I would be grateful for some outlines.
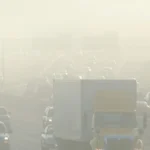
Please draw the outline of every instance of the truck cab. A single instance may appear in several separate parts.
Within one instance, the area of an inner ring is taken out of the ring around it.
[[[92,123],[92,127],[95,132],[94,138],[91,142],[92,149],[115,150],[134,150],[137,146],[137,141],[140,140],[139,127],[138,123],[139,124],[137,116],[136,107],[136,100],[137,96],[136,89],[136,82],[132,80],[126,81],[118,81],[120,80],[109,81],[107,80],[105,86],[104,84],[103,90],[100,90],[97,95],[95,99],[94,107],[93,108],[94,110]],[[142,125],[144,123],[142,119],[141,121]],[[99,136],[96,137],[96,136],[98,132]],[[114,85],[114,87],[113,88],[110,86]]]

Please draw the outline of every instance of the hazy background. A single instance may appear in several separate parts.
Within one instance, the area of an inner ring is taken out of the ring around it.
[[[149,6],[150,2],[147,0],[127,0],[123,1],[117,0],[107,0],[103,1],[97,0],[38,0],[0,0],[0,42],[1,50],[4,50],[5,56],[5,80],[6,84],[11,83],[19,85],[22,81],[26,83],[30,78],[42,74],[44,68],[49,66],[53,60],[60,56],[62,54],[67,54],[71,51],[77,51],[82,50],[86,51],[97,50],[106,51],[100,56],[111,54],[116,59],[125,61],[129,59],[132,60],[149,60],[150,38],[150,15]]]
[[[110,29],[118,31],[120,34],[120,36],[144,36],[148,35],[149,31],[148,29],[149,25],[149,14],[150,16],[149,7],[150,2],[147,0],[144,1],[140,0],[128,0],[124,1],[114,0],[115,1],[107,0],[103,1],[95,0],[54,0],[56,1],[48,0],[15,0],[13,1],[9,0],[3,1],[1,0],[0,5],[0,22],[1,20],[0,29],[1,37],[11,37],[15,38],[28,37],[34,37],[41,36],[39,37],[51,36],[61,32],[69,32],[81,34],[94,33],[94,32],[99,33],[103,32],[105,30],[110,30]]]
[[[145,89],[139,90],[145,94],[150,90],[150,18],[150,0],[0,0],[0,77],[4,70],[4,87],[5,88],[0,88],[0,100],[0,104],[6,107],[12,114],[12,124],[14,132],[11,136],[12,150],[40,150],[40,135],[42,130],[42,117],[45,107],[51,103],[50,98],[52,94],[52,89],[51,84],[47,81],[47,77],[52,78],[52,73],[59,70],[64,74],[69,65],[73,63],[76,69],[88,74],[86,69],[82,67],[84,62],[87,67],[93,67],[97,72],[104,67],[112,67],[110,61],[116,60],[117,64],[113,69],[113,71],[118,69],[120,67],[121,76],[125,78],[136,78],[141,87]],[[145,149],[149,150],[150,128],[148,128],[145,133]],[[103,65],[102,59],[107,61],[109,65]],[[134,63],[127,63],[127,61],[138,61]],[[84,51],[84,53],[77,54],[75,54],[80,51]],[[74,73],[74,70],[68,68],[69,71]],[[0,79],[0,87],[1,85],[1,77]],[[96,56],[96,61],[94,60]]]

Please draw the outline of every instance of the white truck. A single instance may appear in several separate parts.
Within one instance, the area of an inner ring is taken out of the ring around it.
[[[92,128],[91,123],[92,125],[93,108],[95,101],[97,98],[103,103],[104,99],[97,97],[97,94],[101,93],[101,91],[105,91],[105,94],[113,92],[109,92],[113,90],[120,92],[118,91],[125,91],[125,93],[129,94],[129,96],[125,95],[122,98],[120,94],[116,102],[115,101],[116,95],[109,95],[110,104],[106,107],[111,107],[110,103],[111,104],[115,103],[117,102],[116,106],[120,108],[118,101],[119,98],[123,100],[125,100],[125,98],[129,98],[128,101],[131,105],[135,105],[136,103],[136,81],[130,80],[82,80],[76,79],[78,80],[55,80],[53,81],[54,97],[54,112],[53,121],[54,133],[57,141],[58,147],[58,149],[63,150],[75,150],[87,150],[91,149],[90,145],[89,143],[93,136],[92,133]],[[113,105],[113,109],[114,107],[116,105]],[[104,109],[106,108],[101,108]]]

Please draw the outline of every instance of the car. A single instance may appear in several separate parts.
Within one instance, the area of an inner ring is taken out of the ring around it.
[[[7,129],[4,123],[2,122],[0,122],[0,150],[10,150],[10,137],[8,133],[7,134]]]
[[[51,124],[52,126],[52,120],[54,107],[50,106],[46,107],[46,108],[44,112],[43,119],[43,127],[44,129],[47,125]]]
[[[11,113],[6,110],[8,109],[4,108],[6,107],[0,106],[0,120],[2,123],[3,121],[6,126],[9,133],[12,133],[11,120],[11,116],[10,118]]]
[[[57,148],[57,144],[54,136],[54,132],[52,127],[53,126],[49,125],[44,129],[44,132],[42,132],[41,137],[41,150],[56,150]]]
[[[146,104],[150,105],[150,92],[148,92],[145,97],[144,100],[148,103]]]

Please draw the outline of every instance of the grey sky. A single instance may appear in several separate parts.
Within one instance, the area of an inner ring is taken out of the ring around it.
[[[148,10],[149,2],[144,1],[140,0],[136,1],[137,0],[130,0],[122,1],[116,0],[112,2],[111,0],[102,1],[98,0],[0,0],[0,37],[20,37],[29,36],[48,35],[53,32],[70,31],[85,33],[88,32],[100,32],[104,30],[118,30],[122,34],[127,35],[145,35],[149,33],[150,15],[150,11]],[[139,30],[139,28],[143,28],[143,30]]]

